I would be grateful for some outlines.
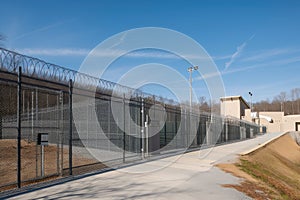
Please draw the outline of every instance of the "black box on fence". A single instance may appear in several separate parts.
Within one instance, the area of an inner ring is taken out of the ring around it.
[[[37,144],[38,145],[42,145],[47,146],[48,144],[48,133],[38,133]]]

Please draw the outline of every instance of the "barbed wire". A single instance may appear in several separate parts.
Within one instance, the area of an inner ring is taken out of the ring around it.
[[[55,64],[49,63],[37,58],[25,55],[0,47],[0,70],[11,73],[16,74],[18,73],[18,67],[22,67],[22,74],[33,78],[45,80],[65,85],[69,85],[69,80],[72,79],[73,83],[78,87],[83,88],[88,90],[92,90],[96,88],[99,92],[107,94],[112,94],[112,90],[116,94],[126,94],[131,96],[140,97],[151,99],[154,103],[155,99],[164,104],[177,105],[179,104],[176,100],[170,99],[165,98],[144,92],[140,90],[121,85],[113,82],[97,78],[87,74],[83,73],[64,67]]]

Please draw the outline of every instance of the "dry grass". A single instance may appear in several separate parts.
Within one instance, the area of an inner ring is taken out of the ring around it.
[[[221,164],[217,166],[222,169],[246,180],[239,185],[224,185],[227,187],[231,187],[245,193],[255,199],[300,199],[300,148],[294,140],[288,135],[284,135],[266,146],[246,156],[241,156],[239,162],[235,164]]]
[[[41,178],[41,164],[40,147],[35,145],[37,144],[33,142],[29,143],[23,140],[21,142],[21,181],[27,181],[21,185],[24,185],[59,178],[58,174],[60,173],[60,166],[57,166],[57,157],[59,152],[59,159],[61,157],[61,149],[57,152],[58,149],[56,145],[45,146],[45,177]],[[16,187],[17,175],[17,141],[10,139],[2,139],[0,142],[0,186],[9,185],[5,187],[0,187],[0,191]],[[78,174],[92,171],[101,169],[106,166],[94,159],[81,157],[83,156],[73,154],[73,166],[75,167],[73,170],[73,174]],[[63,162],[64,174],[68,174],[68,149],[63,149]],[[76,167],[78,166],[84,166],[82,167]]]

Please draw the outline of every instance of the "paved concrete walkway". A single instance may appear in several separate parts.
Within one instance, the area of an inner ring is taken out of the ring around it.
[[[256,137],[256,138],[240,142],[223,145],[212,148],[191,152],[178,156],[174,156],[133,166],[80,179],[17,196],[11,199],[93,199],[211,199],[219,199],[221,200],[228,199],[232,200],[237,199],[250,199],[249,197],[231,188],[225,188],[220,185],[225,184],[233,184],[238,183],[240,179],[224,172],[213,166],[218,163],[232,162],[236,159],[238,154],[253,148],[269,140],[278,136],[283,133],[274,133]]]

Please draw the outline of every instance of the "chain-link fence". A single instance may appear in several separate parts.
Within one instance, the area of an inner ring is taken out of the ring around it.
[[[201,112],[179,104],[173,101],[164,99],[109,82],[81,74],[78,79],[78,72],[70,70],[0,48],[0,177],[0,190],[16,187],[46,179],[50,179],[97,170],[110,166],[114,166],[171,152],[183,151],[189,148],[196,148],[204,145],[211,146],[215,144],[255,137],[260,128],[254,124],[236,119]],[[96,93],[90,89],[93,84],[97,86]],[[114,88],[118,90],[117,94],[111,93]],[[42,135],[47,135],[43,139]]]

